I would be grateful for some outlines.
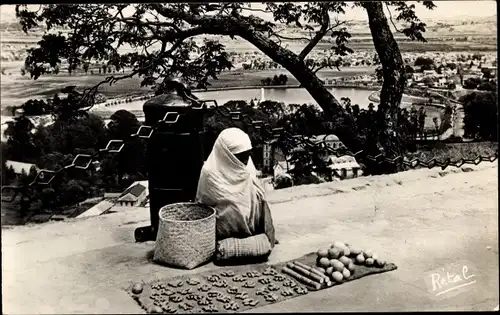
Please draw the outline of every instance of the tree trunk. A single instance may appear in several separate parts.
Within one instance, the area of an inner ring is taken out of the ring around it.
[[[267,38],[264,34],[254,31],[247,26],[240,27],[237,34],[255,46],[274,61],[281,65],[293,75],[309,93],[323,110],[326,115],[334,124],[334,132],[345,145],[353,152],[357,152],[365,149],[364,141],[359,136],[356,124],[352,116],[348,114],[335,97],[330,92],[319,79],[305,64],[296,54],[287,49],[280,46]]]
[[[281,65],[292,74],[309,93],[323,110],[325,114],[334,124],[334,132],[348,149],[355,153],[363,149],[364,153],[356,157],[361,160],[367,169],[369,174],[384,172],[392,172],[396,170],[393,164],[386,165],[384,170],[381,170],[380,163],[364,159],[367,154],[372,155],[383,153],[390,158],[399,156],[404,152],[396,126],[399,112],[399,107],[405,83],[403,61],[397,44],[394,38],[382,9],[382,4],[378,2],[365,2],[363,4],[369,15],[369,23],[377,53],[383,67],[384,84],[381,93],[381,102],[377,130],[381,130],[378,135],[361,135],[353,118],[341,105],[335,97],[330,93],[319,79],[296,54],[272,41],[262,32],[256,30],[254,26],[239,19],[210,19],[210,25],[204,25],[204,33],[209,34],[239,36],[252,44],[275,62]]]
[[[401,101],[406,81],[404,74],[404,63],[397,43],[393,36],[387,19],[383,11],[383,4],[380,2],[363,2],[363,6],[368,13],[369,25],[373,40],[374,45],[382,65],[383,77],[384,81],[380,95],[380,102],[377,114],[378,133],[377,138],[380,148],[384,152],[386,157],[390,159],[403,155],[405,150],[402,139],[397,127]],[[389,172],[396,171],[392,165],[385,165],[383,172]]]

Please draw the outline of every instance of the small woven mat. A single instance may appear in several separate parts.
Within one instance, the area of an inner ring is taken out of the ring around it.
[[[139,294],[133,294],[130,287],[128,292],[146,312],[151,313],[154,307],[161,313],[208,313],[212,312],[227,313],[241,312],[258,307],[279,302],[305,294],[316,289],[304,285],[287,275],[281,273],[281,269],[285,266],[287,262],[274,265],[263,264],[226,267],[190,275],[183,275],[163,280],[156,281],[143,285],[143,291]],[[356,269],[348,281],[358,279],[371,274],[381,273],[397,269],[396,265],[388,262],[383,268],[371,267],[356,265]],[[291,261],[298,261],[308,265],[314,265],[316,260],[316,253],[311,253]]]

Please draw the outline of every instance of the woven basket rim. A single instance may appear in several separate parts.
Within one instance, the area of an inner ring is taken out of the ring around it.
[[[193,202],[182,202],[178,203],[175,203],[166,205],[160,208],[159,213],[159,219],[168,222],[179,222],[177,223],[186,222],[202,222],[200,221],[208,220],[216,216],[216,210],[212,207],[204,204]],[[166,219],[162,218],[161,213],[164,209],[170,206],[174,206],[177,205],[197,205],[205,207],[213,212],[208,216],[200,219],[192,220],[178,220]]]

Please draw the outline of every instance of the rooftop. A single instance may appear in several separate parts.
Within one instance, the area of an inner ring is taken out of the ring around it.
[[[339,141],[339,139],[336,135],[332,134],[326,134],[322,135],[318,135],[310,137],[310,140],[314,142],[329,141]]]
[[[143,181],[139,182],[135,182],[130,186],[119,196],[119,200],[130,201],[134,201],[132,200],[128,200],[122,199],[128,195],[131,195],[137,198],[138,197],[147,189],[147,184],[143,183],[145,182]]]

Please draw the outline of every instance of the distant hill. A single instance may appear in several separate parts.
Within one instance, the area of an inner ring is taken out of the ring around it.
[[[440,32],[444,30],[452,28],[454,32],[465,31],[468,33],[483,33],[487,32],[491,34],[496,33],[497,23],[497,15],[493,15],[488,17],[474,17],[462,16],[433,19],[425,19],[424,21],[428,27],[427,32]],[[368,24],[366,20],[353,20],[348,23],[351,32],[369,33]],[[22,32],[21,26],[17,22],[10,20],[8,22],[4,20],[4,22],[0,22],[0,32]],[[36,30],[36,32],[42,32],[45,30],[43,26]],[[291,32],[294,28],[290,28]]]

